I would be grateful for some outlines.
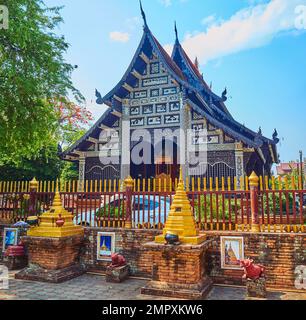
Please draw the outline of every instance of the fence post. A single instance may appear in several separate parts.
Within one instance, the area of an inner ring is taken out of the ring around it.
[[[254,170],[249,178],[250,191],[251,211],[251,231],[254,232],[260,232],[259,218],[258,215],[258,193],[259,179]]]
[[[125,228],[131,229],[132,227],[132,195],[134,183],[133,179],[129,176],[124,180],[125,190],[125,211],[126,215],[125,220]]]
[[[31,215],[36,215],[36,194],[38,190],[38,182],[35,177],[30,181],[29,185],[30,189],[29,213]]]

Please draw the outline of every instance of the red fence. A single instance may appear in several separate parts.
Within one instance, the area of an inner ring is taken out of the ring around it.
[[[193,191],[188,194],[198,227],[202,230],[233,230],[241,228],[249,230],[252,222],[251,203],[250,191]],[[127,192],[93,192],[89,193],[69,192],[61,193],[64,208],[74,215],[74,222],[81,225],[100,227],[123,227],[129,218],[126,208]],[[293,230],[298,226],[298,230],[304,230],[299,227],[304,225],[306,210],[306,190],[267,190],[259,192],[257,197],[258,207],[258,222],[263,230],[278,230],[282,231],[282,226],[288,230]],[[157,228],[161,229],[164,225],[172,202],[173,192],[139,192],[131,192],[131,216],[132,226],[136,228]],[[55,193],[47,192],[18,193],[2,192],[0,196],[0,220],[7,222],[25,221],[29,215],[38,215],[50,208]]]

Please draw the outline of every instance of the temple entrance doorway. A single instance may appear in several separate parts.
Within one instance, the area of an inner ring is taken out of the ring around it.
[[[156,180],[160,179],[164,181],[165,179],[169,182],[171,178],[174,183],[175,178],[179,177],[178,151],[177,143],[173,143],[173,148],[169,148],[167,149],[165,140],[162,140],[159,145],[155,145],[155,151],[153,145],[150,146],[151,150],[151,164],[144,163],[138,164],[133,163],[132,158],[131,161],[130,171],[132,178],[137,179],[151,179],[155,178]],[[141,151],[139,156],[143,156],[143,151]],[[149,151],[149,148],[145,149]],[[161,184],[164,185],[164,182]]]

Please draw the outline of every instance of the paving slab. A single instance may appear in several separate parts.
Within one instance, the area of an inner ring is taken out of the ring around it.
[[[9,289],[5,290],[0,290],[0,300],[124,300],[167,300],[172,298],[141,295],[139,289],[147,284],[147,280],[131,278],[122,283],[114,284],[110,284],[105,281],[105,277],[91,274],[85,274],[79,277],[60,284],[33,282],[34,281],[15,280],[12,273],[10,274]],[[244,300],[251,299],[246,297],[246,289],[242,287],[230,287],[214,286],[206,298],[208,300]],[[268,292],[268,300],[306,300],[306,293],[286,292]]]

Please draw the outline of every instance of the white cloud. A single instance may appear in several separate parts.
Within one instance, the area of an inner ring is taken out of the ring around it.
[[[112,41],[125,43],[129,41],[130,37],[130,34],[128,33],[116,31],[112,31],[114,32],[110,32],[109,36]]]
[[[201,24],[205,26],[209,26],[213,24],[214,23],[216,19],[215,15],[211,15],[209,16],[208,16],[203,19],[202,18]]]
[[[296,17],[295,10],[296,6],[306,2],[306,0],[271,0],[267,3],[257,3],[239,11],[227,20],[217,21],[213,20],[213,16],[207,17],[203,22],[209,25],[206,31],[187,34],[182,44],[193,60],[197,56],[202,64],[208,61],[241,51],[262,46],[267,44],[274,38],[283,33],[294,30]],[[166,45],[166,50],[171,52],[171,45]]]
[[[166,7],[168,7],[172,5],[172,0],[158,0]]]
[[[159,1],[163,6],[168,7],[172,5],[174,1],[172,0],[159,0]],[[178,2],[183,4],[188,2],[190,0],[179,0]]]

